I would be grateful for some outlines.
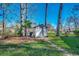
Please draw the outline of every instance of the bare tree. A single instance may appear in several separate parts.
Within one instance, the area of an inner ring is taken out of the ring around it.
[[[74,5],[71,11],[73,18],[75,29],[76,30],[78,26],[78,22],[77,22],[79,19],[78,20],[79,15],[78,17],[79,13],[78,15],[79,7],[79,5],[75,5],[75,7]]]

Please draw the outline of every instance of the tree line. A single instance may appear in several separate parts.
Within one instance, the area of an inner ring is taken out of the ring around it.
[[[28,19],[27,21],[27,8],[28,10],[27,5],[29,4],[25,3],[20,3],[20,30],[21,28],[20,33],[21,31],[20,36],[27,36],[26,28],[27,30],[28,26],[29,28],[31,23]],[[63,12],[62,11],[64,6],[63,3],[60,3],[58,14],[57,26],[56,31],[56,36],[60,36],[60,30],[62,27],[62,22],[61,17],[62,19],[62,14]],[[4,36],[6,26],[5,22],[6,18],[6,14],[5,16],[7,6],[11,5],[9,4],[4,3],[3,5],[2,3],[0,8],[2,8],[3,12],[3,16],[2,14],[3,18],[2,24],[3,26],[2,25],[3,31],[2,29],[3,32],[3,38]],[[75,27],[76,30],[77,28],[79,23],[77,21],[76,14],[75,16],[72,12],[73,16],[69,16],[69,22],[68,23],[73,20]],[[46,3],[45,4],[45,14],[44,25],[47,26],[47,19],[48,5],[50,4]],[[74,10],[75,11],[79,9],[76,8],[74,6],[72,10]],[[46,26],[46,28],[47,28],[47,27]]]

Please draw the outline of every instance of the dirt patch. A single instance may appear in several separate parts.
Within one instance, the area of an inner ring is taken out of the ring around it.
[[[14,44],[27,43],[25,42],[29,43],[41,40],[43,41],[47,41],[49,39],[45,38],[36,38],[24,37],[9,37],[9,38],[2,40],[0,40],[1,43],[7,43],[5,44],[9,43]]]

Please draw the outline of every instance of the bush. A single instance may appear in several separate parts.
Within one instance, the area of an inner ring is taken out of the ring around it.
[[[17,30],[16,31],[16,36],[21,36],[22,30],[22,28],[21,28]]]
[[[72,32],[74,32],[74,34],[79,35],[79,29]]]

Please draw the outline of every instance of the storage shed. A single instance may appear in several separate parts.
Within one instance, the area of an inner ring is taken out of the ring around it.
[[[41,38],[46,37],[47,37],[47,31],[48,31],[46,26],[42,24],[41,25],[35,26],[34,29],[35,29],[34,32],[34,36],[37,37]]]

